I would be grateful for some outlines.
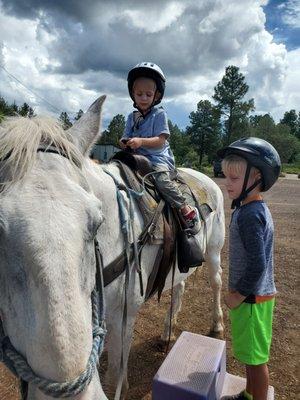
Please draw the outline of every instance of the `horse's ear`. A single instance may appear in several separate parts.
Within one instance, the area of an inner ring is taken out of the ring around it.
[[[69,128],[68,132],[73,138],[74,142],[81,152],[85,156],[89,154],[90,149],[98,138],[100,133],[99,133],[101,118],[101,112],[102,106],[107,96],[103,95],[96,100],[89,108],[86,113],[83,114],[79,120],[75,122],[73,126]]]

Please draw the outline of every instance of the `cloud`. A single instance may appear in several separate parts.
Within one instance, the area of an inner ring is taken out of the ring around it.
[[[296,111],[299,111],[300,97],[300,72],[299,68],[300,62],[300,49],[295,49],[297,50],[290,51],[287,56],[288,65],[287,66],[287,76],[282,84],[280,100],[277,104],[272,110],[271,114],[278,120],[283,117],[285,111],[288,111],[292,109],[296,109]]]
[[[300,28],[300,0],[288,0],[285,2],[280,4],[280,8],[283,14],[282,15],[282,21],[287,25],[288,25],[293,28],[296,29]]]
[[[2,42],[0,42],[0,64],[3,65],[4,63],[4,46]]]
[[[40,96],[58,108],[70,112],[87,107],[98,94],[107,93],[108,97],[105,108],[106,119],[118,113],[128,113],[132,105],[127,93],[126,77],[129,69],[140,61],[154,61],[162,67],[167,77],[165,104],[167,109],[176,110],[173,115],[182,121],[193,110],[200,99],[211,99],[214,87],[223,76],[226,66],[234,64],[240,67],[251,89],[248,95],[255,98],[258,111],[279,109],[285,95],[283,90],[287,74],[289,73],[287,51],[284,45],[274,43],[273,36],[265,30],[266,18],[262,7],[267,2],[262,0],[210,0],[184,0],[180,1],[156,0],[149,2],[137,2],[133,0],[107,1],[86,0],[82,2],[71,1],[55,2],[48,0],[19,0],[0,0],[0,27],[0,34],[3,45],[0,49],[0,58],[7,69]],[[30,99],[38,109],[51,109],[47,103],[18,85],[1,72],[0,93],[12,99]]]

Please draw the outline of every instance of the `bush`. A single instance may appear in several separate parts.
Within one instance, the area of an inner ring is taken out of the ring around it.
[[[210,177],[213,177],[214,175],[212,166],[203,166],[198,170],[201,172],[206,175]]]
[[[296,163],[292,164],[283,163],[282,166],[282,172],[286,173],[295,174],[300,174],[300,163]]]

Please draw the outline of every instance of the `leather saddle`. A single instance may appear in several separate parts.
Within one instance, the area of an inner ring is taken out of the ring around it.
[[[151,162],[145,157],[126,151],[120,151],[111,158],[110,162],[116,163],[127,186],[134,190],[140,192],[145,187],[144,195],[136,199],[137,203],[144,220],[145,228],[141,235],[144,242],[160,245],[153,268],[148,280],[146,292],[146,299],[151,298],[157,291],[159,300],[164,287],[166,278],[171,268],[175,264],[177,256],[178,261],[183,260],[184,264],[181,272],[188,272],[189,267],[193,267],[200,266],[204,260],[202,256],[205,250],[206,239],[204,234],[202,243],[191,237],[184,232],[181,226],[179,217],[177,213],[169,204],[165,203],[160,194],[155,187],[154,183],[150,174],[153,170]],[[205,195],[205,190],[200,197],[201,204],[198,203],[197,198],[199,198],[199,182],[190,175],[182,171],[175,171],[177,172],[174,176],[180,189],[188,200],[189,204],[194,204],[198,209],[202,222],[205,226],[205,220],[212,210]],[[191,249],[187,248],[192,245],[192,247],[197,246],[197,253],[195,265],[187,265],[186,261]],[[191,188],[193,182],[198,189],[196,197]],[[142,183],[144,177],[144,187]],[[205,234],[206,229],[202,229]],[[176,242],[179,238],[180,243]]]

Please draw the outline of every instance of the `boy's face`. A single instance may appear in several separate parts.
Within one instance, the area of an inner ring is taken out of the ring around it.
[[[224,171],[225,179],[225,186],[228,193],[229,199],[233,200],[239,197],[243,188],[244,180],[247,166],[245,162],[245,164],[240,165],[238,169],[236,168],[228,168]],[[252,168],[248,179],[247,188],[249,188],[259,177],[257,173]]]
[[[151,79],[145,78],[139,78],[134,82],[133,89],[133,95],[135,102],[137,106],[141,111],[145,112],[150,108],[153,103],[154,99],[156,99],[159,95],[156,91],[156,86],[155,82]]]
[[[241,193],[243,186],[245,173],[242,173],[234,171],[230,169],[226,171],[226,174],[224,171],[225,179],[225,186],[228,193],[229,198],[232,200],[238,198]]]

